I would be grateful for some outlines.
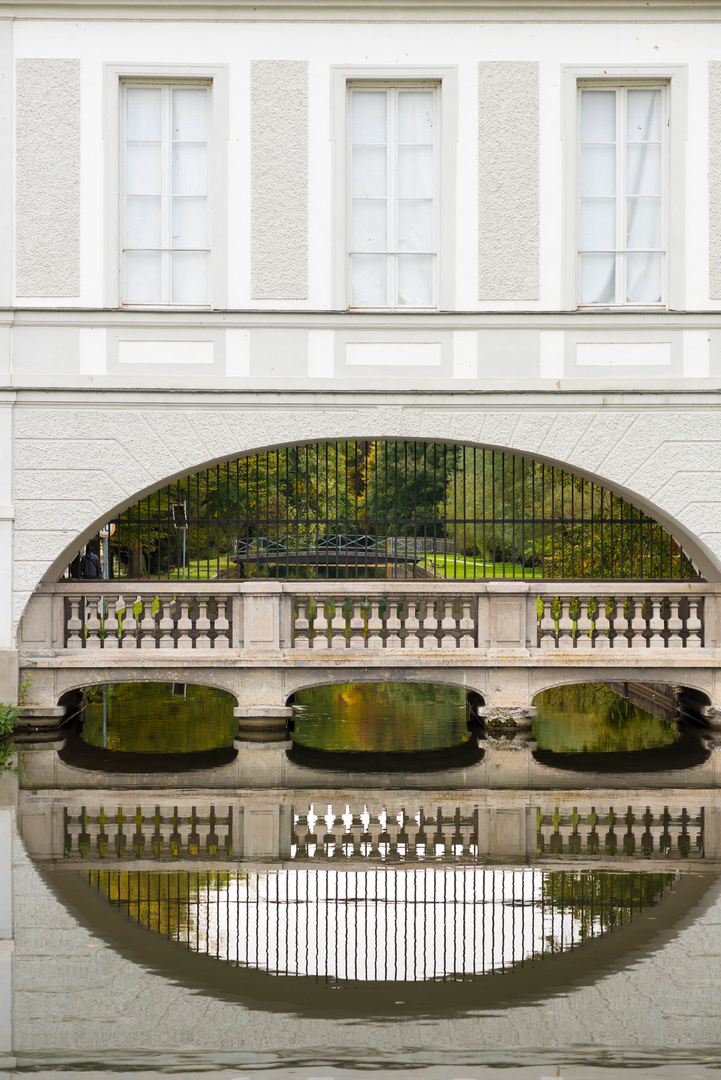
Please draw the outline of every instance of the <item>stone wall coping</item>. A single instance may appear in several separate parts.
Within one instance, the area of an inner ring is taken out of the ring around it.
[[[215,580],[193,582],[165,581],[160,582],[113,579],[86,581],[65,581],[39,584],[34,595],[89,596],[120,594],[128,598],[134,593],[138,595],[208,596],[223,595],[282,596],[334,595],[355,596],[393,596],[404,594],[458,596],[503,594],[508,595],[594,596],[603,594],[652,596],[657,595],[721,595],[721,584],[698,581],[648,581],[614,580],[550,581],[544,580],[506,581],[495,579],[465,582],[457,579],[427,580],[386,579],[291,582],[272,580],[245,581]]]

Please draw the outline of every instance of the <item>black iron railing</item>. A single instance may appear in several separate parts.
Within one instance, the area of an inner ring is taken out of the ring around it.
[[[89,546],[103,557],[109,577],[156,580],[197,580],[275,576],[290,578],[444,578],[470,580],[497,578],[680,580],[697,577],[691,562],[660,524],[606,488],[534,460],[490,450],[439,443],[399,441],[347,441],[287,447],[222,463],[175,481],[116,517],[111,538],[96,537]],[[79,553],[67,573],[78,578],[87,572]]]

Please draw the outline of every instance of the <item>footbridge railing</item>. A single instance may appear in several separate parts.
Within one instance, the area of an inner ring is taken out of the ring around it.
[[[601,662],[602,654],[623,651],[700,650],[718,647],[721,586],[704,583],[581,582],[577,584],[545,582],[395,582],[391,580],[308,583],[266,580],[240,582],[148,583],[122,580],[111,582],[63,582],[42,586],[32,599],[21,626],[21,649],[31,655],[168,651],[214,653],[244,651],[292,650],[321,661],[324,655],[347,653],[417,655],[421,663],[424,654],[490,653],[521,649],[546,654],[591,653]]]

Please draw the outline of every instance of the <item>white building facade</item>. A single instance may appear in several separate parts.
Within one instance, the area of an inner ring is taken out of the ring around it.
[[[721,11],[717,4],[532,4],[419,2],[393,5],[308,4],[43,2],[0,6],[0,701],[17,693],[17,625],[36,586],[55,580],[97,525],[169,480],[223,459],[282,444],[337,438],[437,439],[519,451],[605,483],[666,525],[710,582],[721,580]]]

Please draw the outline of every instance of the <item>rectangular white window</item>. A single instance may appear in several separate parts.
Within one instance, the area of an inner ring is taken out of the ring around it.
[[[438,88],[425,86],[376,87],[350,88],[348,127],[348,261],[349,305],[354,308],[431,308],[437,306],[438,250]]]
[[[579,293],[580,305],[623,306],[651,306],[666,303],[666,166],[667,124],[666,87],[630,85],[580,89],[580,154]]]
[[[209,303],[210,264],[209,173],[210,90],[209,86],[127,82],[123,87],[123,175],[121,216],[122,298],[125,304],[203,306]]]

